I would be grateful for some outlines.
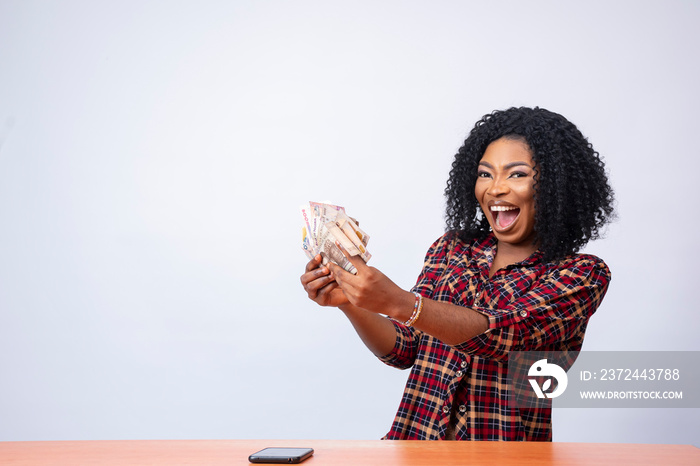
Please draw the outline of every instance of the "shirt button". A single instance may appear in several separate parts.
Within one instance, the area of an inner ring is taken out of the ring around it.
[[[444,405],[442,410],[444,414],[448,414],[450,411],[450,407],[448,405]]]
[[[459,370],[460,371],[457,371],[455,375],[457,376],[455,377],[462,377],[464,375],[463,371]]]
[[[527,311],[523,310],[521,310],[519,314],[520,314],[520,316],[524,318],[525,316],[526,318],[528,314]]]
[[[465,414],[467,410],[467,407],[464,405],[460,405],[458,409],[460,413]]]
[[[462,361],[460,365],[461,367],[462,368],[466,368],[468,364],[467,361]]]
[[[479,292],[478,291],[475,295],[476,299],[477,298],[479,297],[481,293]]]

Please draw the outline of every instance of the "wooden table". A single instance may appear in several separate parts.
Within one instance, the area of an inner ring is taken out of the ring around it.
[[[510,465],[620,465],[624,464],[645,465],[700,465],[700,449],[688,445],[620,444],[552,443],[413,441],[274,440],[139,440],[135,441],[58,441],[0,442],[0,465],[189,465],[247,465],[249,454],[268,446],[294,446],[315,448],[315,455],[301,464],[310,466],[333,465],[425,465],[434,466],[467,465],[471,466],[499,464]]]

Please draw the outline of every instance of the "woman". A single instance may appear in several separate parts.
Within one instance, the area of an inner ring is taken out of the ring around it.
[[[477,123],[455,157],[445,192],[447,199],[447,232],[430,247],[419,279],[411,291],[402,290],[376,268],[367,266],[359,257],[349,258],[359,271],[354,276],[334,264],[321,265],[319,255],[307,264],[301,281],[310,298],[322,306],[337,306],[344,312],[367,347],[386,364],[401,368],[412,368],[394,423],[386,439],[551,440],[551,409],[520,409],[509,406],[506,379],[508,355],[510,351],[580,351],[587,323],[603,299],[610,280],[610,271],[602,260],[592,255],[576,254],[613,216],[613,195],[601,159],[577,128],[562,116],[539,108],[513,108],[488,114]]]

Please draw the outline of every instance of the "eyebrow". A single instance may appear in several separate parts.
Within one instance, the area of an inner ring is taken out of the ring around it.
[[[530,165],[525,162],[519,161],[515,161],[517,162],[512,162],[504,166],[504,169],[510,169],[517,166],[527,166],[528,168],[532,168]],[[487,168],[494,169],[494,168],[490,163],[481,161],[480,160],[479,165],[483,165],[487,167]]]

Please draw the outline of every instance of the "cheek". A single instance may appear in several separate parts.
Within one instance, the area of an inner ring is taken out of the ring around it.
[[[520,201],[523,213],[527,216],[527,224],[534,224],[535,211],[535,207],[534,190],[530,187],[524,187],[518,191],[518,197]]]
[[[481,202],[482,199],[486,189],[484,186],[480,186],[480,183],[477,182],[474,189],[474,194],[477,200],[477,201]]]
[[[527,223],[531,226],[529,227],[533,227],[535,222],[535,203],[533,199],[532,201],[528,203],[527,208],[527,217],[528,215]]]
[[[535,192],[532,186],[524,187],[518,190],[518,196],[521,200],[522,204],[527,206],[529,210],[530,209],[534,210],[535,202]]]

